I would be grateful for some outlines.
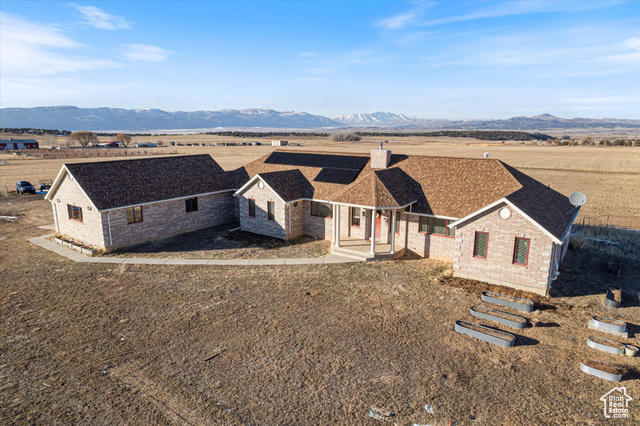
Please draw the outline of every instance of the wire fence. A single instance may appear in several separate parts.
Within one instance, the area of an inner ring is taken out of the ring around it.
[[[603,215],[599,216],[583,217],[577,219],[577,224],[584,226],[597,227],[613,227],[632,230],[640,230],[640,217],[636,217],[612,215]]]

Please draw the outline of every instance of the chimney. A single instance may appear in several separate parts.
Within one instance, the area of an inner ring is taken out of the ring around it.
[[[391,150],[383,150],[383,143],[384,141],[380,141],[380,145],[379,149],[375,150],[371,150],[371,167],[375,169],[383,169],[387,168],[390,162],[391,158]]]

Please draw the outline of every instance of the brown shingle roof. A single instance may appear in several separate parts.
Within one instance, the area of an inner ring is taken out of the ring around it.
[[[233,187],[223,169],[208,155],[159,157],[131,160],[122,160],[99,162],[64,164],[94,204],[98,210],[102,210],[163,200],[232,189]]]
[[[577,212],[577,210],[569,201],[567,197],[537,181],[514,168],[508,165],[503,163],[504,167],[521,183],[522,188],[507,196],[506,198],[558,239],[562,239],[565,232],[572,223]]]
[[[331,201],[364,206],[387,207],[401,206],[414,201],[411,212],[456,218],[463,218],[501,199],[506,198],[555,236],[560,239],[574,218],[570,212],[573,208],[566,197],[548,188],[534,179],[498,160],[419,156],[393,155],[388,169],[373,170],[368,162],[353,183],[346,185],[333,184],[313,181],[322,168],[292,166],[263,163],[268,156],[262,157],[233,172],[237,179],[243,181],[235,184],[238,188],[256,174],[289,170],[299,170],[298,178],[306,181],[304,191],[297,190],[296,194],[305,193],[304,198],[323,200],[325,196]],[[288,191],[286,175],[280,175],[278,184],[282,191]],[[346,154],[370,157],[365,154]]]
[[[298,169],[281,171],[261,173],[258,175],[286,202],[297,200],[303,198],[308,198],[313,192],[313,188],[304,176]]]

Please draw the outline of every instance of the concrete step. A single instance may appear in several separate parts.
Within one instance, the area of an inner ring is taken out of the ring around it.
[[[332,247],[332,253],[334,254],[363,261],[384,260],[389,260],[393,259],[402,255],[399,251],[394,254],[383,252],[376,252],[375,256],[370,253],[351,249],[343,247]]]

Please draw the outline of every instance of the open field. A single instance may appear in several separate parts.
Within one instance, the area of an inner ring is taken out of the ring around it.
[[[581,217],[610,215],[640,217],[640,147],[564,147],[490,143],[459,138],[445,145],[442,140],[451,138],[408,138],[402,142],[392,142],[386,145],[395,153],[482,158],[484,152],[489,152],[490,156],[522,169],[526,173],[566,195],[579,189],[587,194],[588,201],[581,211]],[[58,160],[27,158],[0,154],[0,160],[5,160],[7,165],[0,165],[0,190],[5,185],[11,190],[16,181],[26,179],[34,183],[41,179],[54,179],[64,162],[109,161],[119,158],[72,159]],[[210,154],[227,170],[234,169],[274,150],[272,146],[209,146],[201,147],[175,146],[147,149],[160,154]],[[368,152],[379,145],[373,141],[353,143],[332,142],[325,139],[303,139],[287,138],[292,142],[300,145],[286,148],[297,150],[318,150],[342,152]],[[255,139],[225,138],[203,135],[204,142],[249,142]],[[200,140],[200,135],[174,137],[181,143],[191,143]],[[425,139],[439,139],[438,143]],[[271,138],[261,138],[263,142]]]
[[[546,326],[515,331],[520,345],[506,350],[454,333],[452,324],[459,319],[476,322],[467,310],[480,302],[480,291],[492,287],[447,276],[448,264],[426,260],[337,265],[308,265],[284,267],[240,267],[77,264],[30,244],[24,239],[48,232],[35,226],[51,224],[49,204],[36,195],[0,200],[0,215],[22,215],[16,222],[0,222],[0,322],[0,424],[92,423],[97,424],[381,424],[366,415],[371,406],[396,413],[393,422],[402,425],[419,424],[448,425],[451,418],[455,424],[603,424],[601,397],[614,385],[578,371],[581,358],[595,358],[630,368],[623,384],[634,399],[629,405],[632,419],[640,417],[640,377],[637,360],[605,353],[586,347],[587,336],[604,334],[586,329],[590,315],[614,316],[628,322],[632,337],[623,341],[638,345],[640,329],[638,263],[625,263],[622,277],[607,276],[601,260],[571,249],[554,293],[560,297],[548,299],[536,298],[538,309],[525,317],[537,319]],[[603,289],[614,283],[624,288],[623,308],[613,311],[602,307]],[[434,407],[434,416],[424,411],[425,403]]]

